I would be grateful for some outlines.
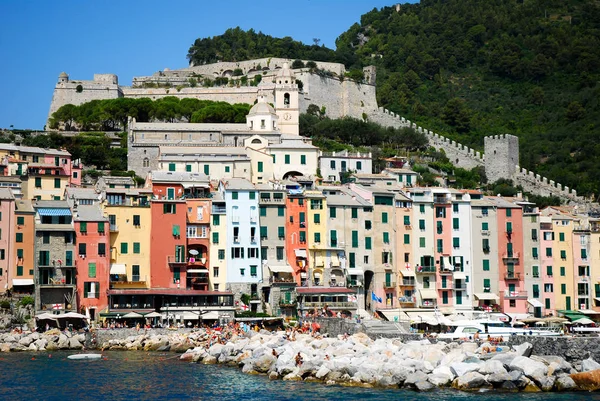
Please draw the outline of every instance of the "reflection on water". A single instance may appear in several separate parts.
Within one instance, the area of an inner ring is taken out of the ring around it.
[[[403,390],[390,390],[350,388],[313,383],[273,381],[264,376],[245,375],[235,368],[213,365],[203,365],[179,362],[179,355],[135,352],[105,352],[107,360],[85,361],[73,361],[65,358],[73,352],[0,354],[0,400],[126,400],[202,400],[213,399],[221,401],[234,400],[343,400],[414,401],[472,400],[484,398],[488,400],[509,401],[519,398],[529,401],[539,401],[570,400],[583,397],[587,400],[600,400],[600,395],[594,394],[533,394],[523,395],[490,393],[478,394],[461,393],[449,390],[420,393]]]

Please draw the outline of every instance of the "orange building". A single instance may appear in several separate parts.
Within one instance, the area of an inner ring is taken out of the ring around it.
[[[93,205],[82,205],[73,208],[74,224],[79,253],[85,255],[85,258],[78,258],[76,265],[77,275],[77,303],[82,313],[88,313],[91,320],[96,320],[100,312],[108,307],[107,291],[109,287],[110,260],[109,245],[110,241],[108,219],[104,216],[99,206]]]
[[[17,199],[15,202],[15,222],[16,226],[15,231],[16,263],[10,265],[11,270],[8,276],[12,278],[12,287],[14,292],[23,293],[34,293],[34,278],[35,256],[34,250],[35,226],[35,213],[31,201],[27,200]]]
[[[291,190],[286,199],[286,208],[287,216],[285,230],[286,234],[285,245],[287,259],[290,266],[292,266],[294,279],[298,285],[303,285],[307,279],[308,264],[307,251],[307,236],[308,228],[306,200],[302,192],[295,193]]]
[[[150,245],[150,271],[152,288],[178,288],[185,289],[187,278],[186,269],[188,261],[186,250],[186,234],[187,206],[185,200],[152,200],[151,205],[151,219],[152,223]]]

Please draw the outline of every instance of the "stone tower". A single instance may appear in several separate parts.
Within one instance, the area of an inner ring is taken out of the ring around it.
[[[282,133],[299,135],[299,92],[293,72],[289,67],[288,63],[284,63],[283,67],[278,73],[275,79],[275,107],[278,118],[278,123],[279,129]]]
[[[507,179],[512,179],[516,171],[516,166],[519,165],[519,145],[518,136],[508,135],[500,135],[485,137],[484,140],[485,166],[485,170],[488,182],[492,183],[502,178]]]

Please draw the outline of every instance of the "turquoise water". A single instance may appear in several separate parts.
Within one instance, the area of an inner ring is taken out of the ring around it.
[[[312,383],[271,381],[264,376],[245,375],[235,368],[213,365],[203,365],[181,362],[177,359],[178,355],[166,354],[116,351],[105,353],[107,360],[89,361],[73,361],[65,358],[73,352],[55,352],[50,355],[46,353],[28,354],[24,353],[0,354],[0,400],[208,400],[311,400],[376,400],[380,401],[397,400],[462,400],[513,401],[517,398],[528,401],[564,401],[577,399],[600,400],[600,394],[579,393],[571,394],[510,394],[488,393],[470,394],[447,390],[428,393],[418,393],[406,390],[389,390],[350,388]]]

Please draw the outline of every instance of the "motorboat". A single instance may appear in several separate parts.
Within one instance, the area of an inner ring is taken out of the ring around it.
[[[73,360],[97,360],[102,358],[102,354],[73,354],[75,355],[70,355],[66,358]]]
[[[559,336],[563,333],[558,329],[550,328],[537,328],[515,327],[506,322],[498,320],[480,319],[475,320],[466,320],[453,322],[449,325],[455,327],[454,331],[447,333],[440,333],[437,337],[443,339],[473,339],[477,332],[479,337],[484,342],[488,337],[496,339],[501,337],[503,341],[507,341],[511,336]]]

